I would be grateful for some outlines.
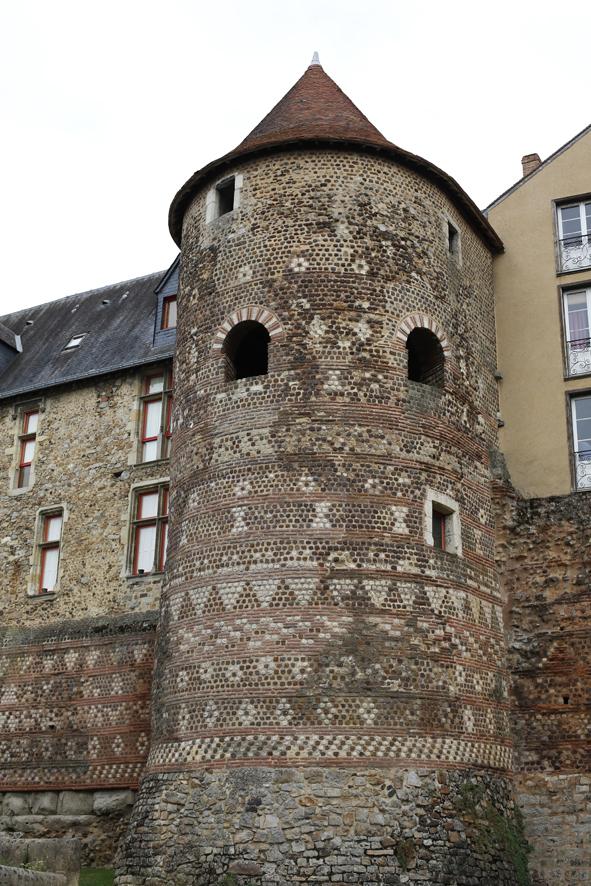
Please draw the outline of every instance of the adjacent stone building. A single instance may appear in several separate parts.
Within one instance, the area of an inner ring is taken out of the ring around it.
[[[3,435],[2,560],[1,736],[4,826],[45,834],[81,833],[88,861],[111,862],[117,845],[118,886],[324,883],[571,884],[590,881],[588,559],[584,405],[574,409],[576,485],[566,488],[558,456],[550,473],[528,467],[528,409],[541,424],[546,406],[527,370],[539,358],[533,338],[516,354],[512,317],[541,324],[553,349],[562,337],[528,287],[531,274],[551,290],[541,251],[558,249],[558,277],[568,335],[566,391],[584,402],[583,350],[588,347],[580,314],[591,262],[590,176],[588,131],[541,165],[529,157],[526,177],[482,214],[454,180],[433,165],[385,140],[314,60],[297,84],[235,150],[194,174],[173,200],[169,222],[181,258],[163,272],[0,318],[0,427]],[[533,206],[542,241],[521,237]]]

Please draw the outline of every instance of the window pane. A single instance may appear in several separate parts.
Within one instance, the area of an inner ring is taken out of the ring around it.
[[[31,412],[26,414],[24,418],[23,429],[23,433],[36,433],[37,430],[39,413],[37,412]]]
[[[168,515],[169,489],[164,487],[162,495],[161,510],[161,515],[164,516]]]
[[[164,376],[155,376],[151,377],[147,380],[147,388],[146,393],[150,394],[155,393],[161,393],[164,389]]]
[[[591,418],[591,397],[580,397],[575,400],[575,409],[577,421]]]
[[[146,519],[156,517],[158,513],[158,492],[156,491],[142,494],[139,497],[137,519]]]
[[[21,454],[21,463],[23,464],[32,462],[34,457],[35,449],[35,440],[28,440],[23,443]]]
[[[587,226],[587,234],[590,235],[591,233],[591,202],[585,204],[585,210]]]
[[[143,526],[137,527],[136,532],[135,571],[137,573],[143,572],[147,573],[153,571],[156,536],[156,524],[148,526]]]
[[[62,514],[57,514],[49,516],[45,517],[44,534],[44,541],[49,542],[60,540],[62,524]]]
[[[144,431],[143,435],[144,439],[152,437],[157,437],[160,431],[162,411],[162,400],[156,400],[154,401],[149,401],[144,404]]]
[[[50,591],[54,589],[57,582],[57,577],[59,558],[59,547],[43,548],[41,558],[41,565],[40,588]]]
[[[164,522],[162,526],[161,555],[161,562],[160,566],[163,570],[166,563],[167,550],[168,538],[168,522]]]
[[[23,488],[28,486],[30,481],[30,466],[26,466],[19,469],[18,482],[18,488]]]
[[[581,233],[581,224],[580,207],[578,206],[566,207],[561,208],[562,232],[562,238],[577,238]]]
[[[165,300],[164,307],[163,328],[174,328],[177,324],[177,304],[176,297],[175,297]]]
[[[589,339],[589,324],[586,292],[568,293],[567,300],[568,332],[569,340],[574,342]]]
[[[158,440],[153,440],[143,444],[142,456],[142,460],[145,462],[155,460],[158,458]]]

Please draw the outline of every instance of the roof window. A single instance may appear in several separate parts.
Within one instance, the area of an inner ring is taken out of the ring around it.
[[[66,345],[63,350],[65,351],[74,349],[80,346],[81,342],[88,333],[78,334],[73,336]]]

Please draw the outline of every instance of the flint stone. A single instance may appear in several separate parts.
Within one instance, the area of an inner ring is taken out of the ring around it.
[[[27,815],[30,811],[30,795],[26,793],[6,793],[4,796],[3,810],[4,814],[21,815]]]
[[[245,876],[261,878],[263,874],[262,868],[257,864],[253,862],[241,861],[233,862],[228,869],[228,872],[237,876]]]

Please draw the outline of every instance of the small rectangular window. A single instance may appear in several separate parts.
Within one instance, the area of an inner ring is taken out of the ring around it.
[[[66,345],[63,350],[65,351],[74,349],[80,346],[82,339],[86,337],[87,333],[81,333],[83,334],[78,334],[74,336],[70,339]]]
[[[177,295],[166,296],[163,300],[162,315],[161,329],[176,328],[177,322]]]
[[[458,256],[459,252],[459,232],[455,226],[448,221],[448,250],[451,255]]]
[[[172,414],[173,398],[172,389],[173,381],[172,370],[160,370],[157,374],[145,376],[143,383],[143,393],[141,399],[140,461],[147,462],[169,457],[172,432]]]
[[[447,515],[443,513],[434,506],[433,505],[432,516],[432,526],[433,542],[434,546],[440,550],[446,550],[446,523]]]
[[[591,287],[582,289],[572,290],[563,293],[568,375],[586,374],[591,372],[591,332],[590,328],[591,312]]]
[[[22,413],[21,424],[21,432],[19,435],[19,459],[17,471],[17,488],[27,488],[31,482],[31,470],[36,448],[36,441],[39,413],[39,409],[31,409]]]
[[[37,592],[41,594],[54,592],[58,582],[63,516],[63,510],[57,510],[52,512],[43,513],[41,517],[38,547],[38,571]]]
[[[572,397],[572,423],[574,451],[574,459],[577,489],[591,489],[591,396]]]
[[[235,179],[233,177],[216,186],[217,210],[217,217],[227,214],[234,209],[235,187]]]
[[[134,494],[133,513],[132,538],[130,562],[132,574],[137,575],[160,573],[164,570],[168,537],[168,501],[169,497],[168,484],[160,484],[154,487],[136,490]]]

